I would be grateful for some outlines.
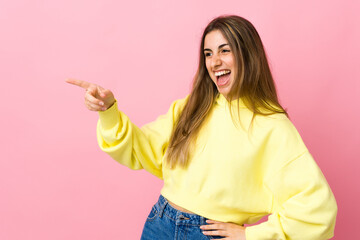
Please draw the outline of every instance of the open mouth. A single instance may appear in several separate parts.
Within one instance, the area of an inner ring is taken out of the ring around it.
[[[222,70],[224,71],[215,72],[215,75],[217,79],[217,85],[220,86],[226,85],[229,81],[230,79],[230,75],[231,71],[229,70]]]

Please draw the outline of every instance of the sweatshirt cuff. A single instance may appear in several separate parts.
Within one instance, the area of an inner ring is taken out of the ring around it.
[[[104,129],[108,129],[113,127],[118,124],[121,120],[120,119],[120,113],[118,109],[117,101],[115,101],[113,105],[111,107],[104,111],[99,111],[99,120],[102,128]]]
[[[245,239],[248,240],[255,240],[256,238],[254,234],[253,227],[251,226],[247,227],[245,229]]]

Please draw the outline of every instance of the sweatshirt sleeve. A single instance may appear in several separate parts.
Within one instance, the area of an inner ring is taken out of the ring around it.
[[[279,239],[283,240],[287,239],[316,240],[328,239],[333,236],[337,211],[337,204],[329,186],[322,173],[309,152],[305,151],[297,157],[285,164],[265,181],[268,188],[273,195],[273,204],[271,214],[266,222],[246,228],[246,240]]]
[[[185,102],[185,99],[174,101],[166,114],[159,117],[154,121],[145,125],[140,128],[133,124],[128,117],[122,112],[118,110],[117,102],[107,110],[103,112],[99,112],[99,120],[97,126],[97,137],[100,148],[118,162],[134,170],[144,169],[161,179],[162,179],[162,162],[170,137],[176,119],[180,113]]]

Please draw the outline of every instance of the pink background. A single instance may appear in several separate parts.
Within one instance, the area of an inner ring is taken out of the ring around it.
[[[334,239],[360,239],[360,234],[356,223],[360,210],[360,189],[359,185],[360,165],[359,95],[360,91],[360,18],[358,1],[266,1],[208,1],[182,1],[160,0],[148,1],[82,0],[72,1],[24,0],[10,1],[0,0],[0,30],[1,126],[0,185],[0,240],[115,239],[139,239],[146,216],[158,197],[162,182],[144,171],[131,171],[114,161],[98,148],[95,133],[97,113],[88,111],[83,104],[84,90],[67,84],[63,81],[69,77],[95,82],[114,91],[120,107],[139,126],[166,112],[172,101],[187,94],[196,68],[201,32],[211,19],[222,14],[237,14],[249,19],[260,33],[269,57],[282,103],[289,111],[291,118],[327,179],[336,197],[339,209]]]

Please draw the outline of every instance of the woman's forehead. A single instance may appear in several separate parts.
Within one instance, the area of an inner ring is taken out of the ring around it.
[[[216,49],[225,44],[228,44],[228,42],[220,30],[213,30],[206,35],[204,41],[204,49]]]

